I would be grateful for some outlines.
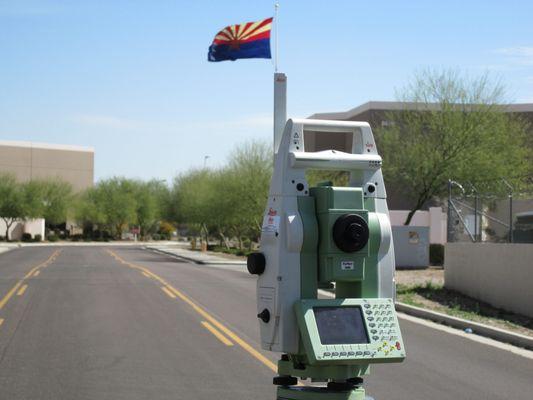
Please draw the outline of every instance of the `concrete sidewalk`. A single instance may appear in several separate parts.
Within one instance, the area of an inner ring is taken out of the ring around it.
[[[173,244],[151,244],[144,247],[147,249],[156,251],[200,264],[229,265],[237,265],[246,266],[246,260],[233,256],[211,252],[194,251],[189,249],[189,243],[175,243]]]
[[[5,243],[0,243],[0,254],[11,250],[17,248],[21,246],[17,243],[7,243],[3,242]]]

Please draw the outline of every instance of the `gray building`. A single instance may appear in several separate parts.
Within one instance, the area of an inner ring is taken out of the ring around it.
[[[0,141],[0,173],[12,173],[19,181],[24,182],[36,179],[58,178],[72,184],[74,191],[78,192],[92,186],[94,181],[94,148],[66,145],[56,145],[40,143],[11,141]]]
[[[411,102],[381,101],[370,101],[347,111],[315,113],[309,118],[332,120],[355,121],[364,121],[370,124],[375,135],[379,151],[379,128],[386,126],[391,123],[388,119],[391,113],[398,112],[405,110],[418,110],[419,104]],[[405,192],[408,188],[395,187],[392,183],[388,182],[387,186],[390,209],[401,210],[410,209],[412,205],[412,201],[408,200]],[[519,115],[531,124],[533,130],[533,104],[529,103],[527,104],[511,104],[503,107],[504,111],[510,113]],[[433,104],[435,110],[439,110],[439,104]],[[425,207],[439,204],[430,202]],[[532,139],[531,143],[533,146],[533,131],[531,134]],[[519,211],[525,211],[522,206]],[[529,208],[529,201],[526,207]]]

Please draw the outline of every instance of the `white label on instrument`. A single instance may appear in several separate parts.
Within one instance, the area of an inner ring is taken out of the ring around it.
[[[354,262],[352,261],[341,261],[341,269],[344,270],[354,270]]]
[[[262,227],[262,231],[265,232],[277,232],[279,229],[280,221],[280,217],[276,215],[266,215],[264,218]]]

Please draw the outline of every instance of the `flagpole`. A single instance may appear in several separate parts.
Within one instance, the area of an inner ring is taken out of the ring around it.
[[[274,7],[274,17],[275,37],[275,46],[274,44],[275,50],[275,58],[274,62],[275,72],[279,71],[278,70],[278,14],[279,2],[276,1]]]
[[[277,154],[280,144],[281,139],[287,118],[287,78],[285,74],[278,72],[278,20],[278,14],[279,2],[277,0],[274,6],[274,25],[275,31],[274,54],[274,99],[273,122],[273,147],[274,155]]]

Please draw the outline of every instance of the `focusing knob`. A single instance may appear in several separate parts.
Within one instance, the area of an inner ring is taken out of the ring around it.
[[[277,376],[273,378],[273,384],[275,385],[282,386],[286,386],[297,385],[298,381],[299,380],[295,377],[289,376]]]
[[[268,323],[270,319],[270,313],[268,309],[264,309],[264,310],[260,312],[257,316],[260,319],[265,323]]]
[[[250,274],[260,275],[264,272],[266,263],[265,256],[261,253],[252,253],[248,255],[247,260],[247,268]]]
[[[369,230],[367,222],[359,215],[355,214],[344,214],[337,219],[333,227],[333,238],[336,245],[340,250],[350,253],[358,251],[365,247],[369,238]]]

